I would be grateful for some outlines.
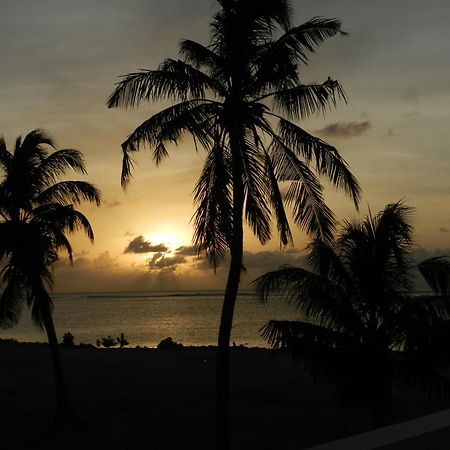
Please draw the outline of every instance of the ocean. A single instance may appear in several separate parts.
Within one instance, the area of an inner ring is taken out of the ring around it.
[[[123,333],[129,342],[130,347],[140,346],[155,347],[162,340],[168,337],[185,345],[217,345],[217,338],[223,295],[222,291],[168,292],[74,293],[53,295],[55,308],[53,316],[58,337],[61,342],[64,332],[70,332],[75,336],[75,343],[95,344],[98,338],[110,336],[116,337]],[[300,317],[294,305],[288,305],[281,297],[275,297],[263,306],[253,292],[243,291],[238,296],[231,339],[237,345],[244,345],[254,347],[268,347],[267,343],[261,338],[259,330],[269,320],[294,320]],[[12,338],[22,342],[46,342],[46,334],[31,322],[30,311],[24,306],[19,322],[14,328],[0,331],[0,339]]]

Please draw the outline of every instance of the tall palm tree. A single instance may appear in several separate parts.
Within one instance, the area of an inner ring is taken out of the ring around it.
[[[333,244],[315,240],[309,245],[308,259],[312,270],[286,266],[262,276],[255,280],[261,299],[266,302],[271,293],[281,293],[294,303],[303,317],[303,321],[271,321],[261,330],[271,346],[288,348],[295,356],[303,358],[313,371],[324,371],[339,387],[345,396],[354,395],[368,400],[378,414],[378,421],[386,419],[386,409],[391,400],[395,361],[402,361],[401,367],[408,368],[408,363],[415,362],[420,371],[409,375],[420,375],[423,382],[438,376],[436,363],[442,363],[450,355],[442,347],[442,336],[450,337],[448,282],[450,278],[450,259],[442,257],[424,261],[418,266],[435,294],[424,296],[412,295],[413,266],[411,257],[412,231],[410,220],[411,209],[399,202],[387,206],[375,216],[369,215],[363,222],[346,223],[342,232]],[[423,356],[433,349],[433,357],[424,362]],[[420,364],[417,356],[420,352],[422,356]]]
[[[143,101],[171,100],[172,105],[153,115],[134,130],[122,144],[123,154],[122,182],[124,187],[130,180],[133,164],[132,154],[146,144],[151,148],[156,165],[168,156],[168,145],[180,142],[186,133],[193,136],[196,147],[203,147],[207,152],[204,168],[194,190],[194,198],[197,208],[193,219],[195,228],[194,240],[199,252],[205,252],[214,266],[227,254],[232,255],[225,292],[218,340],[217,395],[220,444],[228,448],[228,424],[229,346],[234,307],[243,266],[243,226],[245,221],[263,245],[271,238],[271,218],[275,219],[282,246],[291,243],[292,239],[284,204],[291,205],[295,224],[325,240],[332,238],[333,214],[324,201],[320,176],[327,178],[336,188],[344,190],[357,204],[360,193],[359,185],[345,162],[334,147],[308,133],[294,121],[325,111],[344,95],[341,84],[329,78],[321,84],[306,85],[300,81],[298,64],[307,64],[309,55],[325,40],[342,33],[340,21],[334,19],[314,18],[296,28],[290,26],[291,6],[288,0],[218,0],[219,7],[210,24],[210,42],[206,46],[191,40],[183,40],[180,45],[181,59],[165,59],[156,70],[143,70],[125,75],[109,98],[108,107],[136,107]],[[288,182],[287,195],[282,196],[279,182]]]
[[[70,169],[80,173],[86,174],[85,164],[81,152],[73,149],[65,149],[49,152],[48,147],[55,148],[52,139],[45,131],[37,129],[29,133],[23,138],[17,138],[13,152],[7,150],[4,139],[0,137],[0,171],[2,175],[0,186],[0,260],[2,267],[0,274],[0,326],[11,327],[17,323],[24,301],[28,305],[34,322],[42,329],[46,331],[52,358],[56,387],[56,419],[65,419],[70,413],[70,407],[65,385],[54,324],[52,319],[53,303],[50,293],[54,283],[53,270],[59,258],[58,251],[66,251],[72,263],[72,248],[66,234],[81,229],[92,242],[95,237],[88,219],[73,207],[83,201],[100,203],[100,192],[96,187],[86,181],[57,181]]]

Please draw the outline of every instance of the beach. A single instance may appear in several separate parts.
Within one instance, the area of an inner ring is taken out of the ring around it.
[[[50,353],[46,344],[20,344],[2,341],[0,345],[0,423],[3,448],[56,449],[215,449],[214,418],[216,349],[208,347],[186,348],[174,350],[132,349],[61,348],[63,365],[69,392],[77,417],[72,423],[56,426],[52,420],[55,397]],[[299,449],[370,429],[368,411],[354,405],[342,405],[334,393],[333,387],[325,382],[318,383],[287,355],[264,349],[231,348],[231,424],[233,449]],[[431,400],[420,394],[396,390],[391,419],[393,423],[438,410],[444,407],[439,400]]]

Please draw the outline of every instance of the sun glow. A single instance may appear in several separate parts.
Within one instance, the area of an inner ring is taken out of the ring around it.
[[[182,246],[190,245],[182,235],[177,233],[176,231],[169,230],[167,231],[163,231],[153,232],[145,234],[145,237],[147,241],[151,242],[152,245],[164,244],[168,249],[167,253],[172,253],[178,248]]]

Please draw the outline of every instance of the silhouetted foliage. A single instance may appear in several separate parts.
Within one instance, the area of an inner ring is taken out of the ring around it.
[[[272,237],[271,220],[275,221],[282,245],[293,242],[284,204],[291,205],[295,224],[326,241],[332,238],[334,222],[332,211],[325,204],[320,176],[330,181],[335,188],[344,190],[357,204],[361,192],[358,183],[335,148],[310,134],[293,122],[325,111],[345,96],[340,83],[330,78],[319,84],[308,85],[301,83],[298,64],[307,64],[310,55],[326,39],[343,33],[339,20],[316,17],[299,26],[291,27],[290,20],[292,9],[287,0],[217,0],[220,7],[210,24],[211,38],[207,46],[188,40],[180,41],[180,59],[165,59],[156,70],[143,70],[123,76],[108,101],[108,107],[136,107],[143,101],[168,100],[173,104],[149,118],[134,130],[123,144],[122,183],[125,187],[131,178],[134,163],[132,155],[147,143],[157,165],[169,155],[169,145],[180,141],[186,133],[193,136],[196,147],[206,149],[206,158],[203,170],[194,190],[194,200],[197,206],[194,216],[194,241],[199,253],[206,253],[214,267],[228,253],[232,255],[219,330],[218,382],[219,446],[229,447],[227,433],[229,371],[228,366],[230,337],[234,308],[242,267],[244,221],[263,245]],[[287,194],[283,198],[278,182],[288,182]]]
[[[110,335],[109,334],[106,338],[104,337],[101,338],[101,345],[106,348],[108,348],[113,347],[118,345],[118,342]]]
[[[167,337],[159,342],[156,347],[161,350],[172,349],[179,349],[184,347],[182,343],[175,342],[171,337]]]
[[[51,349],[57,388],[57,402],[56,417],[60,418],[67,414],[69,408],[60,361],[57,338],[52,318],[53,302],[49,293],[53,286],[53,269],[59,258],[59,251],[66,251],[72,262],[72,248],[66,235],[77,230],[84,231],[91,241],[95,238],[87,217],[73,207],[84,201],[100,204],[100,192],[92,184],[82,181],[58,181],[70,169],[83,174],[87,173],[82,155],[78,150],[66,149],[49,152],[49,148],[55,148],[53,141],[45,131],[37,129],[29,133],[23,138],[17,138],[13,152],[8,151],[4,139],[0,136],[0,169],[2,178],[0,184],[0,260],[2,264],[0,275],[0,326],[11,327],[17,323],[23,304],[26,303],[31,312],[32,319],[40,328],[46,331]]]
[[[412,295],[413,266],[410,252],[412,247],[411,209],[400,203],[389,204],[373,218],[370,214],[363,222],[346,222],[341,233],[332,244],[315,239],[308,247],[308,260],[313,270],[286,266],[262,276],[255,281],[262,301],[266,302],[272,293],[280,293],[295,305],[303,317],[304,321],[270,321],[262,330],[262,335],[273,348],[286,348],[303,361],[316,374],[323,373],[333,380],[344,397],[367,401],[384,410],[391,400],[394,368],[400,370],[408,378],[417,380],[424,387],[449,386],[444,368],[448,366],[450,329],[449,314],[450,298],[442,296],[444,279],[450,280],[450,260],[446,258],[427,260],[418,265],[422,271],[427,270],[427,281],[436,279],[432,273],[439,277],[440,283],[430,282],[434,295]]]
[[[67,333],[64,333],[62,342],[63,346],[69,348],[73,348],[75,345],[75,339],[73,334],[69,332],[65,332]]]
[[[118,343],[120,348],[122,348],[128,345],[129,345],[129,341],[125,338],[123,331],[120,335],[121,336],[116,337],[117,343]]]

